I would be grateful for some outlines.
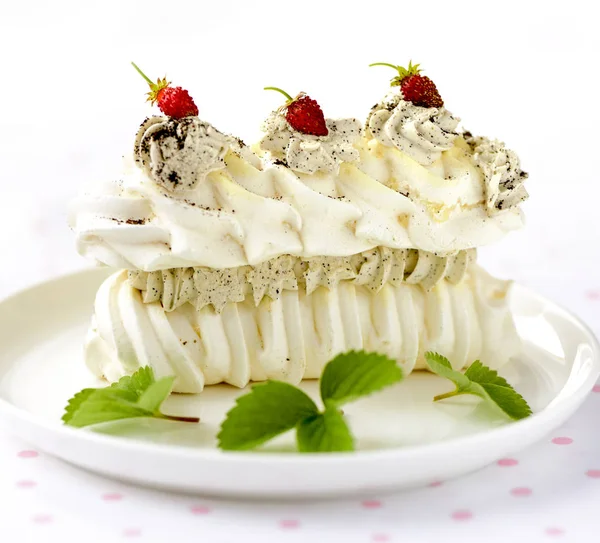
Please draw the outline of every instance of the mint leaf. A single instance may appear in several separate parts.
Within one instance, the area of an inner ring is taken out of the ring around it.
[[[337,356],[326,365],[323,371],[320,385],[321,397],[325,405],[341,405],[380,390],[401,380],[403,376],[402,371],[396,361],[382,354],[374,353],[367,353],[363,351],[351,351]]]
[[[470,380],[482,384],[487,383],[504,387],[510,387],[509,383],[502,377],[498,375],[497,371],[493,370],[488,367],[483,365],[478,359],[470,365],[465,371],[464,376]]]
[[[225,450],[247,450],[262,444],[276,436],[297,426],[301,421],[318,414],[318,408],[309,396],[294,386],[280,381],[269,381],[254,386],[249,393],[240,397],[236,401],[236,406],[229,411],[218,435],[219,447]]]
[[[430,352],[426,352],[425,355],[426,362],[431,371],[441,376],[454,382],[457,388],[457,392],[461,390],[467,390],[470,384],[470,379],[460,372],[453,369],[452,368],[451,364],[447,358],[437,353]]]
[[[153,370],[150,366],[146,366],[137,370],[133,375],[120,378],[118,382],[111,384],[109,388],[115,388],[125,390],[131,393],[136,401],[140,396],[149,386],[155,382],[155,378]]]
[[[312,399],[297,387],[278,381],[270,381],[253,387],[250,393],[238,398],[235,407],[228,412],[218,435],[219,447],[225,450],[246,450],[251,449],[286,431],[296,428],[298,449],[302,452],[348,451],[354,449],[353,438],[343,415],[338,406],[358,398],[372,393],[401,380],[403,373],[394,360],[380,354],[361,351],[352,351],[337,356],[326,365],[321,376],[320,390],[325,409],[321,414]]]
[[[198,418],[181,417],[162,414],[159,407],[170,394],[175,378],[167,376],[155,382],[153,370],[149,367],[143,367],[131,376],[122,377],[118,382],[108,387],[95,389],[91,388],[84,389],[76,394],[69,400],[62,419],[65,424],[75,427],[83,427],[95,424],[129,418],[142,417],[149,417],[194,422],[198,422]]]
[[[152,412],[138,406],[129,400],[131,394],[127,391],[107,388],[105,389],[86,389],[92,392],[85,394],[85,398],[76,409],[71,411],[68,417],[64,416],[63,421],[68,425],[75,427],[82,427],[94,424],[128,418],[153,416]]]
[[[165,399],[170,395],[175,379],[176,378],[172,376],[163,378],[158,381],[151,383],[141,394],[137,402],[139,406],[153,412],[157,412]]]
[[[455,390],[435,397],[436,401],[463,394],[472,394],[492,403],[510,418],[516,420],[526,418],[532,414],[532,410],[523,397],[502,377],[495,371],[478,361],[473,362],[467,369],[464,374],[452,369],[448,359],[436,353],[429,352],[425,354],[426,361],[431,371],[454,382],[456,386]]]
[[[354,450],[354,441],[347,424],[342,414],[338,409],[332,408],[327,408],[324,412],[308,418],[299,424],[297,432],[297,441],[299,452],[337,452],[350,451]]]
[[[83,403],[88,400],[91,395],[99,389],[92,388],[86,388],[77,393],[69,400],[67,405],[65,409],[65,412],[61,419],[64,423],[68,423],[73,417]]]
[[[499,376],[497,372],[484,365],[480,361],[476,361],[466,370],[465,374],[472,382],[480,386],[483,390],[482,397],[486,396],[492,401],[507,415],[511,418],[517,420],[528,417],[532,414],[532,410],[525,400],[503,377]]]

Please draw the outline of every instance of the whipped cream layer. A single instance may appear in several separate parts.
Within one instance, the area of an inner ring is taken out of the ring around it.
[[[489,216],[483,170],[475,164],[471,147],[461,137],[431,165],[424,166],[396,148],[363,138],[354,144],[360,160],[342,163],[337,174],[319,172],[313,175],[296,173],[286,166],[261,161],[235,138],[229,137],[225,155],[220,148],[213,157],[215,169],[202,171],[202,178],[189,189],[184,182],[172,187],[161,181],[160,155],[157,151],[149,166],[140,167],[131,161],[125,165],[123,176],[115,182],[100,184],[73,202],[69,221],[76,234],[79,252],[100,263],[119,268],[148,271],[187,267],[230,268],[258,264],[286,254],[307,259],[318,256],[351,256],[380,246],[392,249],[415,249],[443,256],[494,242],[510,231],[522,226],[522,215],[517,206]],[[144,163],[145,149],[164,140],[161,130],[156,141],[152,122],[144,131],[136,158]],[[169,163],[174,164],[179,158],[170,156]]]
[[[367,138],[373,138],[386,146],[395,147],[422,165],[428,165],[439,159],[443,151],[449,150],[458,134],[457,129],[460,119],[452,115],[446,108],[422,107],[405,100],[399,86],[392,88],[380,103],[373,107],[367,120],[365,130]]]
[[[446,279],[453,284],[460,282],[476,258],[475,250],[462,251],[450,257],[439,257],[431,253],[413,250],[392,250],[382,246],[350,257],[316,257],[306,260],[288,255],[281,256],[253,267],[248,266],[218,270],[207,268],[180,268],[151,272],[129,271],[129,281],[132,287],[141,290],[144,303],[160,302],[165,311],[171,311],[189,302],[198,310],[210,305],[220,314],[228,302],[242,302],[250,295],[257,307],[266,295],[273,300],[279,299],[284,291],[304,289],[308,296],[321,286],[331,289],[336,288],[341,281],[351,281],[375,293],[379,292],[386,283],[397,284],[404,281],[429,290],[440,280]]]
[[[474,137],[468,131],[464,135],[465,140],[472,150],[474,162],[481,171],[484,178],[484,183],[486,202],[489,214],[498,213],[505,209],[516,207],[528,198],[528,193],[523,184],[529,175],[521,169],[519,159],[515,152],[506,148],[504,143],[497,140],[490,140],[484,137]]]
[[[168,312],[158,303],[144,303],[141,292],[130,285],[127,271],[120,271],[106,280],[97,292],[94,320],[86,341],[85,356],[87,364],[95,375],[113,382],[145,365],[152,366],[158,377],[176,374],[175,392],[200,392],[205,385],[223,382],[242,387],[252,380],[278,379],[296,383],[305,378],[317,378],[325,364],[336,355],[351,349],[362,349],[384,353],[397,360],[406,373],[425,367],[423,354],[430,350],[445,354],[457,370],[479,358],[496,369],[517,352],[519,341],[509,308],[510,283],[496,280],[479,268],[473,266],[456,286],[445,280],[440,281],[429,291],[410,283],[386,284],[376,293],[364,286],[345,280],[332,289],[319,287],[310,296],[302,289],[284,291],[276,301],[266,296],[257,307],[251,297],[240,303],[228,303],[219,315],[209,306],[197,311],[190,303]]]
[[[272,158],[283,163],[293,170],[306,174],[321,172],[332,174],[337,174],[342,163],[356,161],[359,157],[358,151],[354,148],[354,144],[360,137],[363,125],[356,119],[325,119],[328,131],[328,136],[317,136],[304,134],[293,129],[281,112],[275,111],[263,122],[262,129],[266,134],[260,142],[259,147],[263,150],[270,152]]]

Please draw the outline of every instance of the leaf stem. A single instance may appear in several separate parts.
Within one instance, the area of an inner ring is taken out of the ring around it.
[[[150,86],[153,86],[154,84],[134,62],[131,62],[132,65],[141,76],[147,81]]]
[[[435,396],[433,401],[438,401],[452,397],[462,394],[462,392],[460,392],[456,389],[449,392]]]
[[[172,415],[166,415],[161,413],[160,418],[166,419],[168,420],[186,422],[194,423],[198,423],[201,419],[198,417],[191,417]]]

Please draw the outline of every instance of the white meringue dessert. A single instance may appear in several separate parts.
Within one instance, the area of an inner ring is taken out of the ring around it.
[[[444,106],[430,107],[407,100],[397,85],[369,113],[364,127],[357,119],[324,119],[323,135],[315,135],[294,127],[288,113],[292,102],[270,114],[263,125],[264,137],[253,149],[193,115],[151,117],[142,123],[135,139],[133,158],[126,158],[122,175],[115,181],[97,185],[73,201],[69,218],[81,254],[116,271],[100,288],[85,349],[86,363],[95,374],[112,382],[149,364],[158,376],[176,375],[175,392],[198,393],[207,385],[225,382],[242,388],[251,381],[275,379],[296,383],[303,379],[318,378],[324,365],[339,352],[357,349],[381,352],[397,360],[406,373],[424,368],[424,352],[435,351],[447,356],[457,370],[480,357],[489,367],[498,368],[518,352],[520,345],[508,303],[512,283],[492,278],[476,264],[476,248],[493,242],[524,224],[520,205],[527,197],[518,157],[500,142],[472,136]]]

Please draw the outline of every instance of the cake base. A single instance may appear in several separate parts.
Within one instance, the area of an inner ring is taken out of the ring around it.
[[[252,381],[276,379],[296,384],[303,379],[318,378],[325,364],[339,353],[353,349],[380,352],[396,359],[406,373],[425,367],[423,354],[428,351],[436,351],[448,357],[457,370],[477,359],[494,368],[500,367],[519,349],[519,341],[508,304],[511,283],[494,279],[479,267],[473,266],[463,281],[454,285],[443,279],[431,290],[404,283],[396,286],[387,284],[377,293],[347,281],[330,290],[321,287],[308,296],[303,289],[283,292],[278,300],[265,299],[256,307],[251,297],[240,303],[229,303],[220,314],[209,306],[197,311],[190,303],[168,312],[157,302],[144,304],[140,291],[130,286],[125,270],[110,276],[101,286],[96,297],[94,318],[86,342],[85,361],[95,375],[113,382],[149,364],[158,376],[176,375],[174,392],[199,393],[205,386],[223,382],[242,387]]]

